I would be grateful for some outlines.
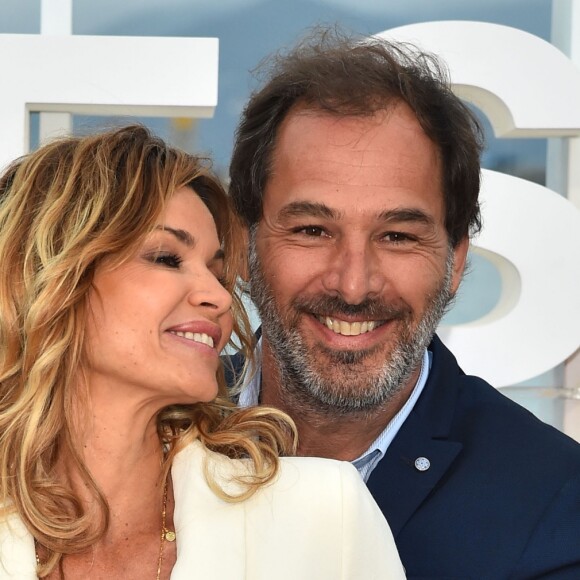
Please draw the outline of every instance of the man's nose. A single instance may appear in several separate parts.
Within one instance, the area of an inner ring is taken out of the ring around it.
[[[359,304],[369,298],[375,298],[382,293],[385,282],[385,277],[382,271],[380,258],[377,253],[377,249],[372,247],[371,243],[365,240],[345,240],[336,245],[326,267],[322,282],[325,289],[329,294],[338,294],[347,304]]]

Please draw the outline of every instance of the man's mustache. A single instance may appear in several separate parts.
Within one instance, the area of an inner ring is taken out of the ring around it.
[[[346,302],[338,296],[321,295],[313,297],[295,299],[292,304],[295,310],[321,316],[336,316],[343,315],[347,317],[361,317],[366,320],[387,320],[403,318],[407,316],[410,312],[410,308],[405,304],[392,305],[376,299],[367,299],[358,304],[350,304]]]

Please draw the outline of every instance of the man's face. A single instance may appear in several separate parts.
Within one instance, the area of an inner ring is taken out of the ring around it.
[[[377,409],[416,379],[422,354],[459,283],[468,246],[467,239],[451,251],[444,223],[441,164],[436,146],[426,136],[411,110],[402,103],[390,110],[367,117],[337,117],[318,110],[302,109],[292,110],[280,128],[263,205],[263,217],[253,232],[251,264],[252,293],[263,321],[265,377],[269,366],[279,373],[281,390],[289,389],[295,402],[312,406],[317,410],[340,414]]]

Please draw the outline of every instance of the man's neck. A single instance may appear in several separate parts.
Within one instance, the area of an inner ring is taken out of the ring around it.
[[[355,460],[363,454],[377,438],[406,402],[416,384],[420,368],[415,371],[402,389],[383,406],[372,412],[350,415],[330,415],[325,412],[317,412],[313,409],[298,408],[292,404],[291,399],[282,390],[281,383],[276,365],[266,348],[263,353],[261,395],[261,404],[270,406],[283,410],[293,419],[297,427],[299,438],[298,455],[320,457],[349,461]]]

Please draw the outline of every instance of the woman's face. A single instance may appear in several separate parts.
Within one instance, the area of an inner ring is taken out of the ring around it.
[[[219,281],[223,271],[223,257],[213,218],[206,206],[191,188],[183,187],[175,192],[154,230],[145,240],[130,260],[114,268],[101,264],[95,272],[93,288],[89,296],[88,344],[89,350],[88,380],[90,392],[114,396],[115,392],[130,393],[132,397],[161,404],[190,403],[213,400],[217,393],[216,373],[219,363],[219,353],[227,342],[232,330],[231,296]]]

